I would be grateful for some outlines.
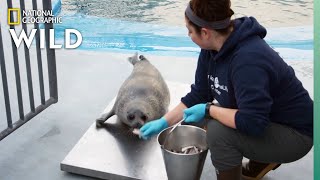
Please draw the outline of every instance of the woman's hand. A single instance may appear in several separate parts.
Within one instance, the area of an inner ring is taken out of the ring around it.
[[[152,136],[157,134],[161,132],[161,131],[169,126],[167,121],[163,116],[162,118],[152,121],[149,122],[144,125],[140,128],[141,136],[144,139],[148,139],[152,137]]]
[[[206,104],[198,104],[196,105],[195,105],[191,107],[184,110],[184,114],[183,116],[185,120],[183,120],[187,123],[194,123],[199,122],[203,120],[205,116],[205,112]]]

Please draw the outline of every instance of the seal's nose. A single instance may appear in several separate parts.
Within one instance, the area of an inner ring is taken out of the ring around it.
[[[148,121],[149,117],[143,112],[139,109],[133,108],[135,109],[129,109],[131,110],[127,111],[127,119],[130,124],[130,126],[136,128],[140,128]]]
[[[140,123],[136,123],[135,126],[135,127],[139,129],[144,125]]]
[[[135,119],[135,115],[133,114],[128,114],[127,117],[127,119],[131,121]]]

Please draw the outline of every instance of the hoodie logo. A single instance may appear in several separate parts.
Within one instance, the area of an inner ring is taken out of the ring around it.
[[[211,84],[211,89],[214,90],[219,96],[221,93],[221,91],[220,90],[228,92],[228,89],[226,85],[221,85],[220,86],[218,77],[214,77],[211,75],[210,74],[209,78],[211,82],[214,82],[212,83]]]

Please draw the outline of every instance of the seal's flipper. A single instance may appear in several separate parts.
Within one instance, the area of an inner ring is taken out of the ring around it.
[[[135,65],[135,62],[136,64],[139,60],[138,57],[138,53],[135,53],[135,55],[131,57],[128,58],[128,60],[131,64]]]
[[[113,108],[110,112],[102,114],[101,117],[96,120],[96,127],[102,127],[102,126],[106,120],[110,118],[111,116],[115,115],[115,112]]]
[[[139,58],[141,60],[148,60],[142,55],[140,55]]]

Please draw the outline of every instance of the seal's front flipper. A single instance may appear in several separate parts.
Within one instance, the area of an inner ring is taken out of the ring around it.
[[[113,108],[110,112],[100,115],[102,116],[96,120],[96,127],[102,127],[105,121],[111,117],[111,116],[115,115],[115,112]]]
[[[135,65],[135,62],[136,64],[139,60],[138,57],[138,53],[135,53],[135,55],[131,57],[128,58],[128,60],[131,64]]]

